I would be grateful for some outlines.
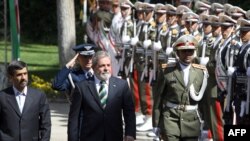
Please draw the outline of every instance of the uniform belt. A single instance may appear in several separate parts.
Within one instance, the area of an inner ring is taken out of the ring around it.
[[[166,105],[166,107],[175,109],[185,111],[192,111],[198,109],[198,105],[191,105],[177,104],[169,102],[167,102]]]

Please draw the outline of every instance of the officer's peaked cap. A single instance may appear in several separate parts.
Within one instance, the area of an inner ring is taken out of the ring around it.
[[[123,7],[128,7],[126,8],[134,7],[133,2],[132,4],[130,0],[121,0],[120,2],[120,6]]]
[[[199,17],[196,13],[190,12],[186,12],[188,13],[184,13],[182,17],[182,20],[187,21],[198,22],[199,21]]]
[[[248,10],[245,15],[248,20],[250,20],[250,10]]]
[[[160,3],[159,3],[155,5],[154,11],[157,13],[166,13],[166,9],[165,5],[164,5]]]
[[[230,17],[226,15],[222,15],[220,16],[219,17],[219,21],[222,26],[234,26],[236,23],[236,21]]]
[[[208,20],[209,18],[209,22],[210,22],[212,26],[220,26],[219,17],[214,15],[209,15]]]
[[[177,14],[176,10],[178,9],[174,6],[170,4],[166,4],[165,6],[168,14]]]
[[[245,15],[246,13],[246,11],[245,11],[241,8],[237,6],[232,6],[234,7],[230,7],[228,10],[228,14],[231,16],[236,17],[240,17]]]
[[[136,2],[135,2],[134,6],[136,10],[143,10],[144,6],[144,4],[142,2],[138,1]]]
[[[203,11],[207,10],[211,8],[211,5],[208,4],[204,2],[200,1],[196,1],[195,6],[196,9]]]
[[[238,22],[240,26],[239,30],[244,31],[250,31],[250,20],[247,20],[242,18],[238,20]]]
[[[218,12],[223,12],[224,10],[224,6],[222,4],[218,3],[212,3],[211,8],[213,11]]]
[[[184,5],[179,5],[176,10],[176,13],[180,15],[188,12],[192,12],[192,10],[186,6]]]
[[[200,15],[200,21],[201,19],[202,23],[205,23],[210,24],[211,22],[209,20],[209,15],[205,14],[201,14],[203,15]]]
[[[74,46],[72,49],[81,55],[90,56],[90,55],[94,55],[95,53],[95,51],[97,47],[93,44],[82,44],[80,45]]]
[[[177,41],[173,44],[174,50],[178,50],[191,49],[195,50],[198,45],[198,41],[196,40],[194,36],[190,35],[185,35],[181,36],[181,37],[177,39]]]

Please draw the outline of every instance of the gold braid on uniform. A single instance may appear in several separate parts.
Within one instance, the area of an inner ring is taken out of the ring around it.
[[[201,88],[199,92],[196,92],[195,88],[194,87],[192,83],[190,86],[190,97],[195,101],[200,101],[202,98],[204,94],[205,88],[206,90],[207,83],[208,73],[206,67],[204,65],[196,64],[192,64],[193,67],[199,69],[203,70],[204,76],[203,75],[203,80]]]

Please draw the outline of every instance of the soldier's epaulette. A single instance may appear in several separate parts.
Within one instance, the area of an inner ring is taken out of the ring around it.
[[[172,35],[177,35],[178,34],[178,30],[177,29],[173,29],[172,31]]]
[[[154,27],[156,26],[156,22],[152,21],[151,20],[150,24],[153,28]]]
[[[161,65],[162,69],[170,68],[171,67],[175,67],[176,65],[176,63],[165,63]]]
[[[192,66],[195,68],[202,69],[203,70],[207,70],[206,66],[199,64],[194,64],[193,62]]]
[[[162,27],[162,31],[165,32],[167,31],[167,25],[163,25]]]

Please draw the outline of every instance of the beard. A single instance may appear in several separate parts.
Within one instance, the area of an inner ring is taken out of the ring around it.
[[[21,81],[19,84],[21,87],[26,87],[28,85],[28,81],[26,80]]]
[[[99,74],[96,74],[96,77],[101,80],[105,80],[105,81],[109,79],[111,77],[111,73],[107,71],[104,72]]]

